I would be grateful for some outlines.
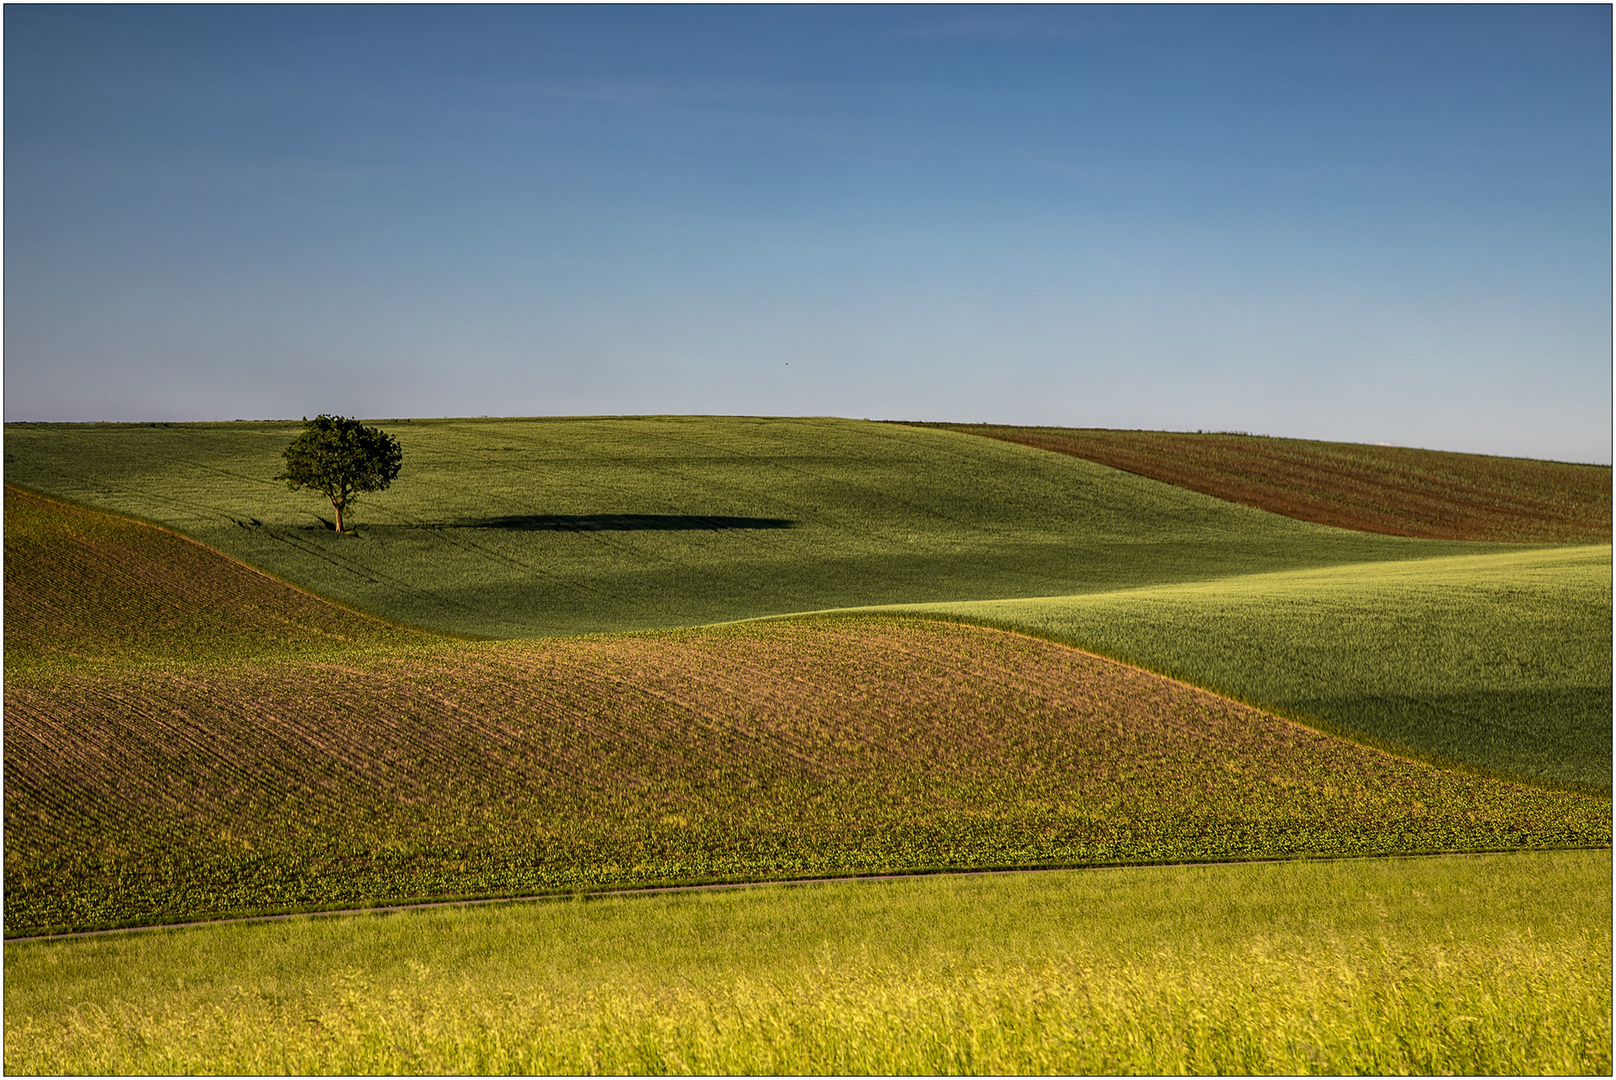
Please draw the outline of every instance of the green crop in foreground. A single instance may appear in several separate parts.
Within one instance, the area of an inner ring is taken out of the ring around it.
[[[7,425],[5,435],[6,480],[62,498],[162,523],[317,593],[394,620],[451,632],[516,637],[682,626],[834,607],[1069,594],[1364,561],[1411,559],[1501,548],[1375,536],[1307,524],[1061,455],[957,433],[844,420],[678,417],[378,422],[403,442],[405,467],[391,488],[361,502],[349,537],[322,526],[323,499],[289,493],[274,478],[297,423],[145,425]]]
[[[6,946],[6,1073],[499,1073],[914,1074],[947,1073],[1608,1074],[1611,1068],[1611,856],[1605,851],[945,878],[539,904],[232,926]]]
[[[934,605],[911,609],[1033,631],[1253,702],[1321,720],[1342,729],[1470,765],[1609,791],[1611,771],[1611,547],[1599,545],[1236,577],[1218,581],[1093,595]]]

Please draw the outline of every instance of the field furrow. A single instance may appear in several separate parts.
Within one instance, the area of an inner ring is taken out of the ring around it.
[[[543,643],[468,643],[402,650],[337,664],[313,660],[41,672],[7,680],[8,930],[409,897],[522,891],[571,885],[955,866],[1137,861],[1598,844],[1609,842],[1609,800],[1546,791],[1445,772],[1344,742],[1202,691],[1046,641],[972,627],[891,618],[822,620]]]

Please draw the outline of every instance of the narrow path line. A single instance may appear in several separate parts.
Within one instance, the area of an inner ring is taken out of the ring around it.
[[[774,886],[797,886],[861,882],[885,882],[931,878],[1089,871],[1120,871],[1149,868],[1239,866],[1380,860],[1384,861],[1491,855],[1613,850],[1610,845],[1537,849],[1499,849],[1445,852],[1425,852],[1397,855],[1350,855],[1260,859],[1117,864],[1077,864],[1062,866],[1008,867],[969,870],[943,870],[806,878],[770,879],[718,883],[589,889],[511,896],[421,902],[360,908],[328,909],[249,916],[227,916],[213,919],[32,936],[4,938],[4,944],[56,941],[123,934],[296,919],[385,914],[453,907],[466,907],[493,904],[509,904],[755,888]]]

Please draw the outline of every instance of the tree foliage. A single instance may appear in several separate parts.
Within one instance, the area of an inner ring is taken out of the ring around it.
[[[380,429],[346,417],[322,414],[311,420],[304,418],[304,431],[283,452],[287,470],[278,476],[294,491],[306,487],[320,492],[328,498],[336,515],[336,531],[344,532],[343,512],[357,494],[382,490],[388,487],[401,469],[402,449],[398,440]]]

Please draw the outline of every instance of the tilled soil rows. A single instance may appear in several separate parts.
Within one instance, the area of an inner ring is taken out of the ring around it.
[[[1572,846],[1610,842],[1609,800],[1550,792],[1439,770],[1345,742],[1182,684],[1049,642],[982,628],[894,618],[842,618],[539,643],[447,643],[326,659],[45,669],[9,678],[6,688],[7,933],[208,914],[572,887],[893,870]]]

